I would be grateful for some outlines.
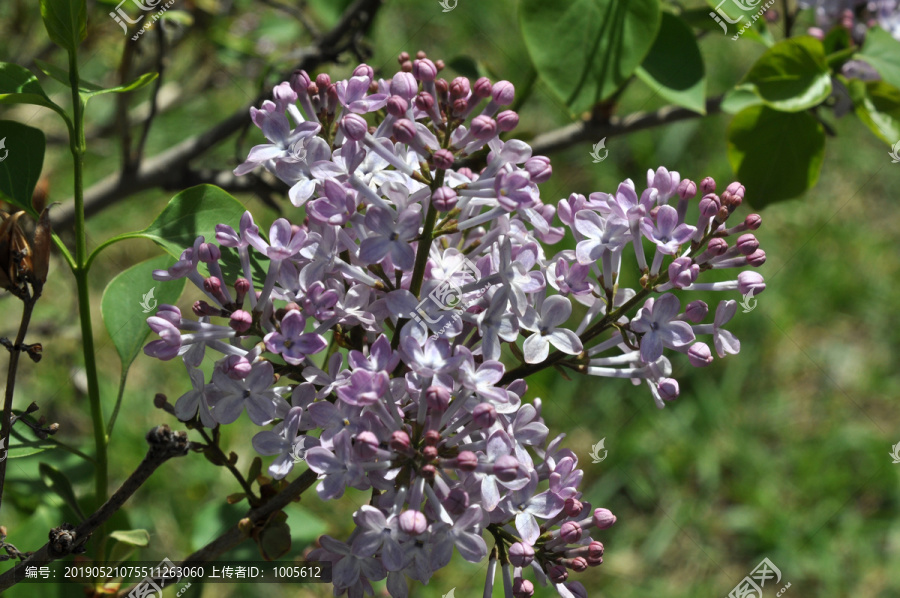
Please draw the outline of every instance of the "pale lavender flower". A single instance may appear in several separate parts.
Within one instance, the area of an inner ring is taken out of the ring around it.
[[[563,352],[572,355],[576,355],[582,352],[583,346],[579,337],[572,331],[561,326],[571,317],[572,309],[570,301],[566,297],[555,295],[545,299],[539,316],[535,309],[529,306],[520,321],[522,328],[535,332],[525,340],[523,347],[526,363],[539,363],[545,360],[549,354],[550,345]]]
[[[680,301],[675,295],[667,293],[657,299],[650,297],[645,303],[631,323],[632,330],[642,335],[640,343],[640,352],[642,361],[649,363],[655,362],[663,354],[663,347],[676,348],[689,344],[695,340],[694,332],[688,323],[675,319],[680,310]]]
[[[268,350],[273,353],[280,354],[287,363],[297,365],[303,362],[307,355],[318,353],[327,347],[327,342],[321,335],[313,333],[305,333],[306,319],[300,311],[292,310],[282,318],[280,332],[274,331],[265,336],[264,341]]]

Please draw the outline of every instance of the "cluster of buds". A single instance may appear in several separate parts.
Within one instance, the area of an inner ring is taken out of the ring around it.
[[[442,67],[421,53],[414,59],[404,53],[392,79],[375,79],[373,68],[362,64],[343,82],[299,71],[251,116],[268,141],[254,147],[236,175],[263,167],[288,184],[298,218],[276,220],[265,237],[248,211],[237,229],[219,224],[214,241],[199,237],[171,268],[153,273],[157,280],[188,278],[202,295],[186,318],[176,306],[162,305],[148,323],[159,336],[145,347],[145,354],[165,360],[182,358],[192,385],[173,408],[178,419],[207,427],[231,424],[244,413],[262,429],[251,441],[259,454],[274,456],[268,472],[281,480],[302,460],[319,475],[318,494],[324,500],[341,498],[347,488],[373,491],[371,503],[355,512],[356,531],[345,541],[323,536],[314,557],[335,561],[334,592],[354,596],[372,592],[371,582],[384,578],[393,597],[406,597],[408,577],[424,583],[449,561],[453,547],[468,561],[490,560],[487,591],[500,564],[506,596],[531,597],[536,583],[553,585],[562,597],[586,596],[584,587],[570,576],[602,562],[603,545],[591,535],[612,525],[614,516],[583,501],[577,456],[550,436],[541,416],[541,399],[526,400],[526,376],[552,365],[591,375],[644,381],[659,408],[679,394],[665,349],[683,352],[696,368],[710,364],[713,352],[698,336],[710,335],[718,357],[739,352],[739,341],[723,327],[736,312],[734,299],[721,301],[707,324],[708,304],[696,299],[681,309],[680,294],[697,290],[760,294],[766,286],[760,274],[748,269],[723,282],[699,282],[704,271],[760,266],[766,258],[752,232],[761,224],[757,214],[729,223],[743,201],[745,188],[734,182],[719,191],[710,177],[697,184],[663,167],[648,172],[646,189],[626,179],[614,193],[574,194],[555,205],[543,203],[537,186],[551,176],[550,160],[507,134],[518,124],[512,83],[438,78]],[[636,261],[638,288],[620,286],[620,272],[628,245]],[[545,248],[564,238],[568,227],[578,246],[550,255]],[[210,378],[198,368],[208,351],[217,357]]]
[[[900,40],[900,2],[896,0],[800,0],[799,7],[803,9],[810,8],[815,10],[816,27],[810,28],[810,34],[821,39],[834,27],[841,27],[847,30],[855,41],[861,44],[869,28],[877,25],[887,31],[896,39]]]

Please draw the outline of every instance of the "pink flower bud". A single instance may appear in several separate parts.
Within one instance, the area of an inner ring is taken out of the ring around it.
[[[689,179],[682,179],[678,185],[677,192],[680,198],[684,200],[690,199],[696,196],[697,192],[697,185]]]
[[[453,209],[456,205],[458,200],[457,193],[451,187],[441,187],[436,189],[432,195],[432,202],[436,209],[441,212],[447,212]]]
[[[434,446],[427,446],[422,449],[422,454],[425,460],[429,462],[437,458],[438,452],[437,448]]]
[[[407,119],[401,119],[393,124],[393,133],[397,140],[402,143],[410,143],[416,136],[417,132],[414,123]]]
[[[229,355],[220,363],[224,373],[231,379],[236,380],[242,380],[248,377],[252,371],[252,366],[246,357],[235,355]]]
[[[418,94],[418,84],[415,78],[411,73],[405,72],[399,72],[393,76],[390,85],[390,92],[392,96],[398,96],[402,99],[409,101]]]
[[[232,329],[239,333],[245,332],[251,328],[253,322],[252,315],[248,312],[244,310],[237,310],[231,314],[229,324]]]
[[[763,277],[758,272],[747,270],[749,271],[742,271],[738,276],[738,291],[744,296],[752,291],[755,297],[764,291],[766,287]]]
[[[548,572],[548,576],[553,583],[558,584],[565,582],[568,578],[568,571],[564,565],[557,564],[551,567]]]
[[[582,502],[577,499],[571,497],[566,499],[563,510],[567,516],[572,517],[577,517],[582,511],[584,507]]]
[[[688,304],[685,309],[685,314],[686,318],[689,322],[696,323],[702,322],[707,316],[709,309],[706,303],[701,300],[695,300]]]
[[[462,97],[457,99],[453,100],[452,108],[454,116],[458,116],[463,114],[467,111],[468,107],[468,101]]]
[[[594,510],[592,521],[594,525],[601,530],[610,528],[616,521],[615,515],[607,509],[603,508],[598,508]]]
[[[331,80],[329,75],[324,73],[320,73],[322,74],[317,75],[315,82],[319,90],[324,90],[328,88],[331,84]]]
[[[545,156],[533,156],[524,163],[523,167],[529,174],[532,182],[539,184],[548,181],[552,173],[552,169],[550,159]]]
[[[398,523],[400,528],[404,533],[412,535],[418,535],[423,533],[427,530],[428,523],[424,514],[417,510],[406,510],[400,514]]]
[[[469,79],[465,77],[456,77],[451,83],[449,89],[450,96],[454,99],[461,98],[466,98],[469,94],[471,90],[471,87]]]
[[[430,60],[426,58],[413,61],[413,68],[412,73],[415,78],[420,81],[430,82],[434,80],[438,72],[436,65]]]
[[[299,96],[307,94],[307,91],[310,85],[311,81],[308,74],[303,70],[295,70],[291,76],[290,80],[290,84],[292,88]]]
[[[497,116],[497,124],[500,131],[505,132],[509,132],[516,128],[519,122],[519,117],[517,113],[511,110],[506,110],[501,112]]]
[[[370,79],[374,79],[374,72],[373,68],[368,65],[364,63],[356,67],[353,72],[353,76],[362,76],[367,77]]]
[[[604,546],[601,542],[597,541],[593,541],[589,543],[589,548],[588,559],[595,559],[603,556],[604,552]]]
[[[741,184],[736,181],[729,184],[726,189],[726,192],[736,196],[743,200],[745,194],[745,187]]]
[[[586,560],[582,557],[576,557],[569,562],[570,568],[577,573],[583,572],[588,568],[588,564]]]
[[[710,194],[715,192],[716,188],[716,184],[715,180],[711,177],[706,177],[701,181],[700,188],[700,192],[704,195]]]
[[[427,406],[431,409],[442,412],[446,410],[449,405],[451,396],[449,391],[445,387],[439,386],[431,386],[425,391],[425,395]]]
[[[480,403],[473,409],[473,420],[476,425],[484,429],[489,428],[494,425],[497,419],[497,413],[495,408],[489,403]]]
[[[532,582],[526,579],[519,577],[514,580],[512,586],[513,598],[531,598],[534,594],[534,586]]]
[[[565,521],[560,528],[560,537],[565,543],[569,544],[577,542],[582,538],[582,528],[577,522],[571,521]]]
[[[700,200],[699,207],[701,215],[705,218],[713,218],[717,213],[720,206],[720,199],[714,194],[707,194]]]
[[[478,459],[474,452],[470,451],[461,451],[456,458],[457,464],[457,468],[464,472],[471,472],[475,471],[478,465]]]
[[[472,88],[472,96],[477,99],[485,98],[491,96],[493,87],[490,80],[486,77],[482,77],[477,80]]]
[[[426,432],[424,436],[424,442],[427,447],[435,447],[441,442],[442,438],[441,434],[437,430],[431,429]]]
[[[708,345],[703,342],[695,342],[689,349],[687,354],[690,362],[693,367],[708,367],[713,361],[712,353]]]
[[[676,399],[679,395],[679,386],[677,380],[670,378],[661,378],[657,387],[659,394],[663,400],[671,401]]]
[[[533,561],[535,554],[534,549],[529,545],[522,542],[517,542],[509,546],[508,553],[510,561],[515,567],[526,567]]]
[[[372,458],[376,453],[379,446],[378,438],[370,431],[363,431],[358,433],[354,440],[354,446],[359,456],[365,459]]]
[[[494,137],[497,133],[497,125],[495,120],[485,115],[479,115],[474,118],[471,123],[471,131],[478,140],[485,141]]]
[[[363,139],[368,131],[368,125],[364,118],[357,114],[350,113],[346,115],[341,119],[340,126],[346,137],[355,141]]]
[[[763,265],[766,260],[766,254],[762,249],[758,249],[751,254],[747,256],[747,263],[754,267],[759,267]]]
[[[744,234],[737,239],[736,246],[742,255],[748,256],[756,251],[759,247],[759,242],[753,234]]]
[[[722,256],[728,249],[728,244],[725,239],[718,237],[713,237],[708,243],[706,252],[712,256]]]
[[[432,163],[435,169],[445,170],[451,168],[455,160],[455,158],[452,152],[442,148],[435,152],[432,157]]]
[[[217,245],[207,243],[201,243],[198,248],[198,254],[199,260],[205,263],[212,263],[218,261],[221,257],[221,252]]]
[[[513,457],[508,455],[498,457],[495,461],[491,472],[502,482],[510,482],[515,480],[519,475],[519,462]]]
[[[495,103],[501,105],[509,105],[513,102],[515,95],[515,90],[514,86],[510,81],[502,80],[493,85],[492,92],[492,98]]]
[[[691,259],[687,257],[678,257],[669,265],[668,269],[669,279],[676,288],[683,288],[689,286],[694,283],[699,275],[699,266],[693,263]]]
[[[414,102],[415,106],[421,111],[428,113],[432,112],[435,102],[434,97],[430,93],[422,91],[416,96]]]
[[[386,106],[386,111],[391,115],[395,117],[400,117],[406,114],[408,107],[408,101],[397,95],[393,95],[388,100]]]
[[[410,438],[407,433],[401,430],[393,431],[389,444],[392,450],[399,452],[405,452],[409,451],[411,444]]]
[[[748,230],[757,230],[761,225],[762,220],[760,215],[756,214],[749,214],[745,219],[745,225]]]
[[[449,492],[447,497],[443,502],[444,507],[450,514],[458,515],[464,512],[469,505],[469,498],[467,493],[463,490],[459,488],[454,488]]]

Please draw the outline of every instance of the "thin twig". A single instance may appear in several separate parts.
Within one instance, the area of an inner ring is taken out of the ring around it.
[[[10,353],[10,357],[2,418],[0,422],[0,435],[4,456],[8,456],[9,440],[12,424],[11,417],[18,364],[21,353],[20,348],[24,340],[31,318],[35,304],[40,296],[40,287],[33,293],[23,299],[24,305],[18,333]],[[2,503],[8,458],[4,458],[0,463],[0,506]]]
[[[154,85],[150,100],[150,111],[143,125],[140,138],[134,152],[134,163],[139,166],[143,159],[144,151],[151,127],[158,113],[158,100],[160,91],[162,87],[165,71],[165,62],[166,42],[165,29],[164,25],[165,21],[161,19],[156,30],[157,34],[158,48],[156,68],[158,75]]]
[[[91,534],[118,511],[123,505],[150,477],[158,467],[171,458],[182,456],[188,453],[190,445],[185,432],[173,432],[164,424],[151,430],[147,435],[147,440],[150,445],[147,454],[137,468],[114,494],[95,512],[75,528],[66,524],[50,531],[51,541],[44,545],[15,567],[4,572],[0,577],[0,593],[17,583],[15,578],[24,579],[24,570],[30,563],[39,562],[45,563],[59,559],[73,553],[82,551]]]

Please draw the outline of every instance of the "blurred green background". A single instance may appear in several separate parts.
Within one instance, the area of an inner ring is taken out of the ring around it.
[[[542,397],[545,417],[553,435],[565,431],[585,473],[584,498],[617,514],[618,524],[599,535],[607,549],[604,565],[577,576],[593,595],[615,598],[725,596],[766,556],[782,571],[787,596],[888,598],[900,595],[900,468],[888,454],[900,437],[900,376],[897,371],[900,325],[896,308],[900,267],[900,164],[892,164],[886,147],[853,118],[830,119],[837,136],[829,140],[820,182],[803,198],[765,208],[758,237],[769,258],[761,270],[768,286],[754,311],[738,314],[728,327],[742,340],[741,352],[697,371],[681,356],[672,357],[682,396],[659,412],[646,389],[623,381],[591,378],[568,380],[551,371],[530,380],[530,397]],[[292,67],[291,53],[311,43],[310,33],[268,1],[178,0],[175,8],[194,14],[194,24],[178,30],[166,61],[165,89],[174,99],[159,116],[151,132],[147,152],[150,156],[230,115]],[[383,77],[395,72],[397,52],[425,50],[431,58],[458,59],[524,89],[533,75],[519,32],[516,2],[460,0],[456,9],[444,14],[437,0],[388,1],[367,38],[373,53],[368,62]],[[544,201],[553,203],[572,192],[612,191],[626,177],[642,183],[647,169],[663,165],[697,181],[711,175],[723,186],[732,179],[724,142],[729,115],[716,115],[608,139],[609,159],[593,164],[587,143],[553,154],[554,177],[541,187]],[[239,489],[228,473],[194,454],[165,464],[128,504],[121,527],[148,528],[152,543],[137,555],[143,561],[176,560],[201,546],[239,519],[247,504],[227,505],[224,498]],[[55,263],[28,337],[43,342],[45,359],[38,365],[22,362],[15,408],[36,400],[49,421],[61,424],[57,439],[90,453],[90,416],[80,377],[80,342],[73,280],[61,263]],[[37,464],[49,462],[73,478],[79,497],[91,494],[91,466],[69,452],[57,450],[11,461],[0,520],[9,530],[9,541],[25,552],[44,544],[48,529],[76,517],[42,483]],[[153,394],[163,391],[173,403],[189,385],[182,366],[139,357],[132,367],[120,420],[111,443],[110,473],[113,490],[135,468],[145,452],[144,434],[152,425],[177,422],[152,406]],[[92,273],[95,322],[106,414],[113,408],[120,371],[118,357],[98,317],[104,285],[122,269],[162,252],[148,241],[127,241],[103,253]],[[0,59],[34,68],[33,57],[64,65],[63,55],[48,45],[34,1],[6,0],[0,6]],[[349,516],[368,496],[352,493],[339,502],[323,503],[311,492],[287,509],[294,542],[289,558],[298,557],[321,532],[345,539],[353,527]],[[89,3],[89,35],[83,50],[83,78],[110,84],[125,38],[107,13],[116,3]],[[18,107],[0,109],[0,116],[42,128],[51,140],[44,169],[51,201],[65,201],[71,194],[71,174],[62,126],[48,111]],[[712,34],[701,42],[711,97],[731,88],[765,47]],[[90,219],[88,229],[92,246],[115,234],[145,227],[174,193],[156,190],[138,194]],[[118,170],[118,140],[102,129],[113,117],[114,102],[109,97],[93,100],[89,114],[88,184]],[[571,122],[572,117],[539,80],[522,109],[517,137],[526,138]],[[412,596],[439,597],[453,589],[459,598],[481,594],[485,569],[457,558],[426,587],[412,586]],[[193,585],[184,596],[327,596],[325,586]],[[261,136],[255,128],[244,137],[228,140],[195,164],[216,169],[231,168]],[[223,430],[223,446],[238,453],[244,472],[254,455],[247,438],[257,430],[244,418]],[[658,108],[666,103],[638,81],[621,98],[618,114]],[[320,30],[333,25],[347,1],[316,0],[298,4]],[[8,596],[80,596],[78,586],[29,585],[15,587]],[[19,303],[4,295],[0,336],[13,337],[18,323]],[[156,42],[146,34],[137,45],[138,64],[153,70]],[[278,214],[251,195],[239,197],[266,226]],[[603,438],[609,456],[601,463],[591,464],[590,447]],[[345,63],[321,70],[346,77],[357,62],[350,56]],[[63,86],[43,81],[53,100],[67,106]],[[252,543],[245,543],[231,558],[259,558]],[[135,107],[148,98],[146,89],[133,98]],[[189,307],[196,295],[188,291],[181,302]],[[284,200],[284,215],[297,212]],[[539,586],[537,596],[556,594]]]

